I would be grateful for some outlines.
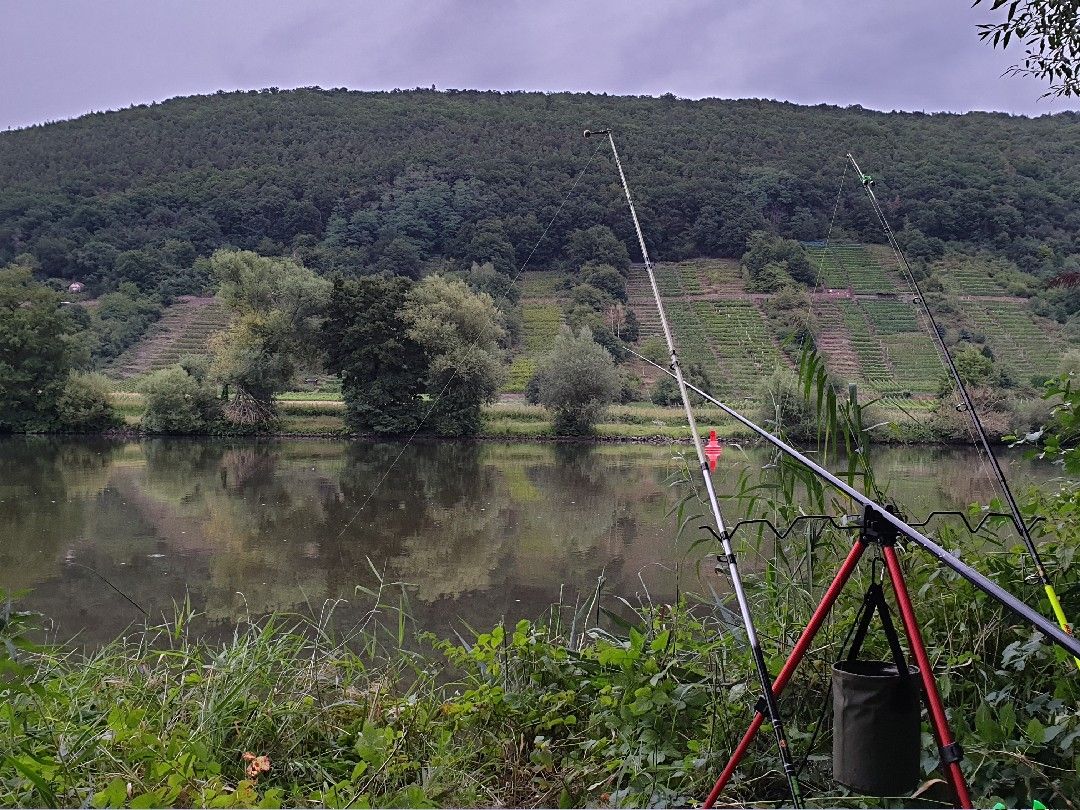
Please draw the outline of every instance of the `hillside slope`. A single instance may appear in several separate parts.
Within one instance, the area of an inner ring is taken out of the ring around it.
[[[127,379],[174,364],[186,355],[207,355],[209,338],[225,327],[228,319],[228,313],[214,297],[181,296],[176,302],[165,310],[161,319],[150,328],[145,336],[114,360],[105,370],[106,375],[120,380]]]
[[[603,143],[583,141],[582,127],[615,127],[651,245],[660,259],[739,256],[751,229],[766,228],[803,241],[825,237],[842,177],[848,176],[833,225],[858,241],[880,241],[874,220],[843,159],[850,149],[877,179],[879,194],[899,231],[992,248],[1030,272],[1051,274],[1080,252],[1080,114],[1066,113],[1034,119],[996,114],[930,115],[746,100],[685,100],[576,94],[411,91],[386,93],[310,90],[231,93],[185,98],[0,134],[0,264],[28,251],[47,275],[84,280],[101,292],[125,279],[170,292],[200,292],[208,279],[196,260],[224,244],[272,252],[293,251],[321,270],[370,266],[412,274],[431,259],[494,260],[503,270],[522,261],[581,170],[589,168],[532,260],[543,269],[563,258],[568,234],[575,229],[603,223],[633,245],[631,229]]]

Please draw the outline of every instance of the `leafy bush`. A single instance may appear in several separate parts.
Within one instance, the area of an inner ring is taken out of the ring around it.
[[[814,285],[817,275],[802,245],[796,241],[775,236],[763,231],[755,231],[748,239],[746,252],[742,255],[742,263],[748,274],[752,285],[761,285],[764,292],[783,286],[783,281],[787,276],[802,284]]]
[[[770,430],[794,438],[811,438],[817,435],[817,419],[812,406],[807,402],[799,388],[796,376],[787,369],[777,368],[763,383],[759,392],[760,402],[759,422]]]
[[[554,412],[554,427],[557,433],[574,435],[590,433],[606,407],[618,397],[621,387],[619,377],[610,354],[593,340],[592,334],[585,328],[575,334],[568,329],[557,335],[552,351],[541,360],[535,377],[540,403]]]
[[[80,433],[101,431],[120,426],[122,421],[109,401],[110,382],[100,374],[73,373],[57,401],[57,428],[63,431]]]
[[[148,433],[171,434],[193,434],[205,432],[213,425],[220,413],[220,404],[213,389],[205,379],[201,379],[179,365],[153,372],[138,386],[145,399],[145,409],[142,421],[142,429]]]
[[[653,388],[650,398],[653,404],[664,406],[681,406],[682,402],[677,383],[672,377],[665,375],[659,379]],[[684,379],[689,383],[704,391],[709,392],[714,390],[713,380],[701,363],[693,362],[684,367]],[[690,391],[691,401],[701,400],[696,394]]]

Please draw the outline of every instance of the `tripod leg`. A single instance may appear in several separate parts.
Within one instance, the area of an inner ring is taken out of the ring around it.
[[[959,765],[959,749],[954,739],[936,683],[895,549],[890,545],[886,545],[883,550],[905,631],[920,673],[930,719],[936,740],[942,755],[942,764],[944,772],[961,808],[972,808],[968,786]]]
[[[855,569],[858,561],[868,546],[860,538],[853,546],[825,593],[772,685],[772,695],[777,699],[798,666],[843,588]],[[761,711],[757,711],[748,730],[744,735],[704,803],[703,808],[712,808],[744,756],[766,717]]]

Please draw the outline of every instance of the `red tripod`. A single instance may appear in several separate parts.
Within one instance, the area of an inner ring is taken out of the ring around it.
[[[860,558],[871,544],[881,547],[900,612],[904,630],[920,673],[925,701],[930,721],[941,756],[942,768],[959,806],[963,808],[972,808],[968,787],[959,765],[962,753],[952,734],[935,680],[895,549],[898,530],[875,511],[867,506],[858,539],[845,559],[772,685],[773,696],[777,700],[807,652],[815,636],[855,569]],[[765,719],[759,706],[749,728],[736,748],[704,804],[704,808],[711,808],[731,778]]]

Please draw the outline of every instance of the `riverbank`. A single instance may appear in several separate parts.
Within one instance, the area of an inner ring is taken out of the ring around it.
[[[332,602],[314,620],[287,614],[240,622],[225,643],[208,642],[190,632],[196,616],[184,605],[167,622],[151,621],[91,654],[28,645],[30,616],[14,613],[0,635],[18,644],[17,660],[0,644],[7,677],[0,688],[7,707],[0,717],[0,801],[6,806],[101,807],[438,807],[624,807],[687,806],[703,797],[749,721],[757,687],[748,654],[714,597],[670,605],[647,602],[631,612],[598,592],[578,605],[555,604],[539,619],[462,634],[452,641],[435,638],[412,623],[404,593],[388,583],[355,594],[371,608],[343,635],[331,629]],[[981,594],[921,554],[907,560],[909,588],[935,593],[919,604],[920,620],[978,805],[1030,806],[1031,798],[1066,807],[1080,789],[1074,758],[1080,734],[1077,681],[1067,674],[1072,663],[1037,642]],[[827,667],[840,655],[864,580],[838,606],[784,697],[785,722],[798,759],[809,756],[802,789],[828,806],[894,807],[891,801],[849,795],[830,781],[827,732],[806,752],[828,686]],[[809,613],[816,584],[779,561],[771,576],[747,577],[754,615],[763,638],[791,638]],[[764,735],[725,793],[725,801],[768,807],[789,805],[778,760]],[[1019,559],[1009,552],[992,564],[994,578],[1034,602],[1038,590],[1021,579]],[[935,751],[930,734],[924,732],[921,760],[930,787],[918,805],[936,805]],[[845,548],[822,544],[813,565],[826,577]]]
[[[548,441],[653,442],[660,443],[689,441],[691,436],[682,407],[657,406],[644,403],[611,406],[590,436],[560,436],[555,433],[549,412],[540,406],[519,402],[499,402],[483,407],[483,429],[477,438]],[[338,395],[291,392],[276,399],[279,418],[273,436],[345,438],[353,436],[345,424],[345,405]],[[929,403],[915,402],[903,407],[877,406],[881,424],[874,433],[874,443],[964,444],[971,442],[966,433],[949,435],[935,428],[929,418]],[[716,408],[701,407],[694,410],[701,431],[715,430],[719,439],[730,441],[754,440],[755,434]],[[113,392],[110,401],[122,416],[128,431],[139,432],[143,407],[141,394],[132,392]],[[752,419],[758,416],[759,403],[736,402],[731,405]],[[214,435],[248,435],[241,431],[224,430]]]

